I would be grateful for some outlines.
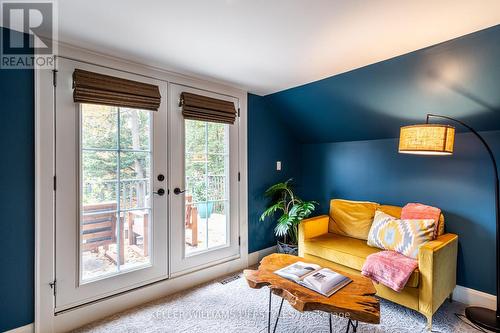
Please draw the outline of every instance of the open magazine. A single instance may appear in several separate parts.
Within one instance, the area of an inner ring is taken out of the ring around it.
[[[327,297],[332,295],[343,287],[353,281],[350,278],[326,268],[322,268],[321,266],[315,264],[305,263],[300,261],[273,272],[280,276],[293,281],[303,286],[319,293]]]

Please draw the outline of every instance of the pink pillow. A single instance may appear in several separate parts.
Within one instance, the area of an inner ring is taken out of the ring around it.
[[[434,239],[437,237],[438,227],[441,211],[439,208],[433,207],[418,203],[409,203],[403,207],[401,214],[401,219],[432,219],[435,221],[434,230]]]

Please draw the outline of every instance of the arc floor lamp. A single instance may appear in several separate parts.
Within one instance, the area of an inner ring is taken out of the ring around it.
[[[496,332],[500,332],[500,268],[498,262],[500,258],[500,245],[499,240],[500,236],[499,211],[499,179],[497,165],[493,152],[483,137],[478,132],[468,125],[459,120],[446,116],[431,114],[427,114],[426,123],[422,124],[402,127],[400,133],[399,152],[409,154],[434,155],[450,155],[453,153],[455,132],[455,128],[448,125],[428,123],[430,118],[439,118],[455,122],[465,127],[473,133],[482,143],[488,152],[492,162],[494,170],[495,202],[496,234],[496,278],[497,300],[497,307],[496,311],[481,307],[467,307],[465,311],[466,317],[475,324],[483,328]]]

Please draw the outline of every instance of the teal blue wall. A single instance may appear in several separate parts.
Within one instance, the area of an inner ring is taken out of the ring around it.
[[[298,149],[294,139],[275,112],[262,96],[248,94],[248,203],[248,213],[249,223],[248,227],[249,239],[249,253],[272,246],[276,244],[273,231],[274,226],[271,220],[259,221],[259,217],[266,207],[267,201],[262,194],[272,184],[298,176],[298,165],[295,159],[295,153]],[[276,171],[276,161],[282,161],[282,171]]]
[[[446,231],[459,234],[459,242],[457,284],[495,295],[495,234],[493,169],[487,153],[478,139],[469,133],[463,133],[456,136],[455,153],[451,156],[423,156],[398,154],[398,139],[384,139],[378,140],[302,145],[301,164],[302,195],[318,200],[321,204],[320,213],[327,213],[329,199],[336,198],[373,201],[386,204],[403,205],[409,202],[421,202],[441,208],[446,217]],[[500,131],[482,132],[496,154],[500,159]]]
[[[0,69],[0,144],[2,148],[2,157],[0,165],[0,209],[1,213],[0,226],[0,242],[1,246],[0,265],[0,332],[31,323],[34,316],[34,78],[32,70]]]

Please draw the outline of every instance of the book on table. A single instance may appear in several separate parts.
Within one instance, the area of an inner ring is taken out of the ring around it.
[[[321,294],[327,297],[329,297],[352,281],[349,277],[347,277],[328,268],[323,268],[318,265],[300,261],[275,271],[274,273],[282,277],[295,282],[305,287]]]

